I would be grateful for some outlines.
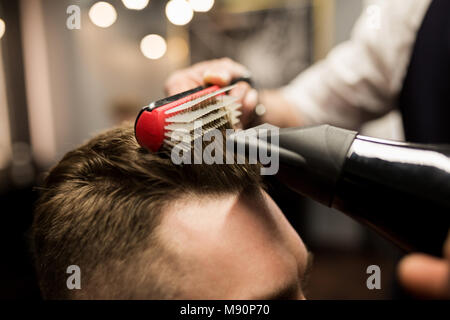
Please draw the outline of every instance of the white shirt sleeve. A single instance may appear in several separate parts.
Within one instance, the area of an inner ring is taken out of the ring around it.
[[[315,64],[300,74],[289,84],[280,90],[287,100],[297,107],[305,124],[327,123],[342,127],[356,129],[364,122],[387,113],[395,107],[396,99],[401,89],[403,80],[409,63],[412,49],[417,33],[431,0],[378,0],[365,10],[358,20],[352,32],[351,39],[339,45],[332,50],[325,59]]]

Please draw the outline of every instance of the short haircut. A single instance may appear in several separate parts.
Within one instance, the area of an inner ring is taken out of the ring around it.
[[[40,197],[36,206],[31,231],[31,241],[39,283],[43,297],[47,299],[142,299],[146,298],[163,299],[177,297],[176,259],[158,237],[158,228],[164,208],[177,199],[190,194],[199,195],[237,193],[244,191],[259,191],[261,186],[259,167],[255,165],[174,165],[169,158],[161,154],[151,153],[140,147],[135,139],[132,125],[126,124],[98,135],[85,144],[70,152],[49,172],[40,191]],[[66,283],[69,276],[66,272],[69,265],[77,265],[81,268],[82,290],[68,290]]]

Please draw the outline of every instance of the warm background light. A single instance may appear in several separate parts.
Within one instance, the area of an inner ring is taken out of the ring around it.
[[[170,22],[176,25],[185,25],[190,22],[193,16],[193,11],[189,3],[184,0],[172,0],[167,3],[165,11],[166,15]]]
[[[168,50],[168,56],[171,61],[175,63],[180,63],[187,59],[189,54],[189,47],[185,39],[175,36],[174,37],[170,37],[167,42]]]
[[[115,22],[117,18],[117,14],[115,8],[110,4],[106,2],[98,2],[93,5],[89,11],[89,16],[92,22],[99,27],[106,28],[110,26]]]
[[[5,32],[5,23],[1,18],[0,20],[0,39],[2,38]]]
[[[126,8],[133,10],[141,10],[145,8],[148,5],[149,1],[150,0],[122,0],[122,1]]]
[[[214,0],[188,0],[190,5],[194,11],[199,12],[206,12],[210,10],[213,6],[214,4]]]
[[[145,57],[146,57],[150,59],[158,59],[162,57],[165,53],[167,48],[166,41],[160,36],[155,34],[151,34],[146,36],[141,40],[140,46],[141,50]]]

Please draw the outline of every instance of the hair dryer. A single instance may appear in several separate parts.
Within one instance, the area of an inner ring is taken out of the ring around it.
[[[438,256],[442,256],[442,248],[450,226],[450,145],[430,145],[406,143],[377,139],[359,135],[355,132],[327,125],[280,129],[266,124],[249,130],[267,127],[275,128],[278,130],[268,130],[268,138],[263,140],[257,133],[257,139],[240,139],[241,133],[245,137],[247,130],[237,133],[233,139],[239,150],[239,144],[244,149],[255,148],[260,151],[275,152],[279,154],[279,169],[277,176],[285,184],[296,192],[342,212],[373,229],[407,251],[420,251]]]

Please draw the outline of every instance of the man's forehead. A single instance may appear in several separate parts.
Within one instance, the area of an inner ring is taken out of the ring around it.
[[[190,230],[200,232],[214,228],[220,228],[225,222],[225,220],[232,210],[238,200],[238,195],[234,194],[208,195],[189,194],[174,200],[164,211],[164,217],[162,223],[166,225],[169,228],[179,228],[190,234]]]
[[[244,192],[238,194],[200,195],[196,194],[186,195],[174,201],[164,211],[164,217],[162,221],[162,228],[168,237],[175,238],[182,242],[208,236],[213,239],[217,236],[240,236],[244,238],[245,234],[239,234],[239,231],[254,231],[258,233],[262,233],[266,236],[274,236],[273,232],[277,228],[273,228],[275,223],[273,215],[273,208],[268,206],[266,197],[261,194],[248,194]]]

